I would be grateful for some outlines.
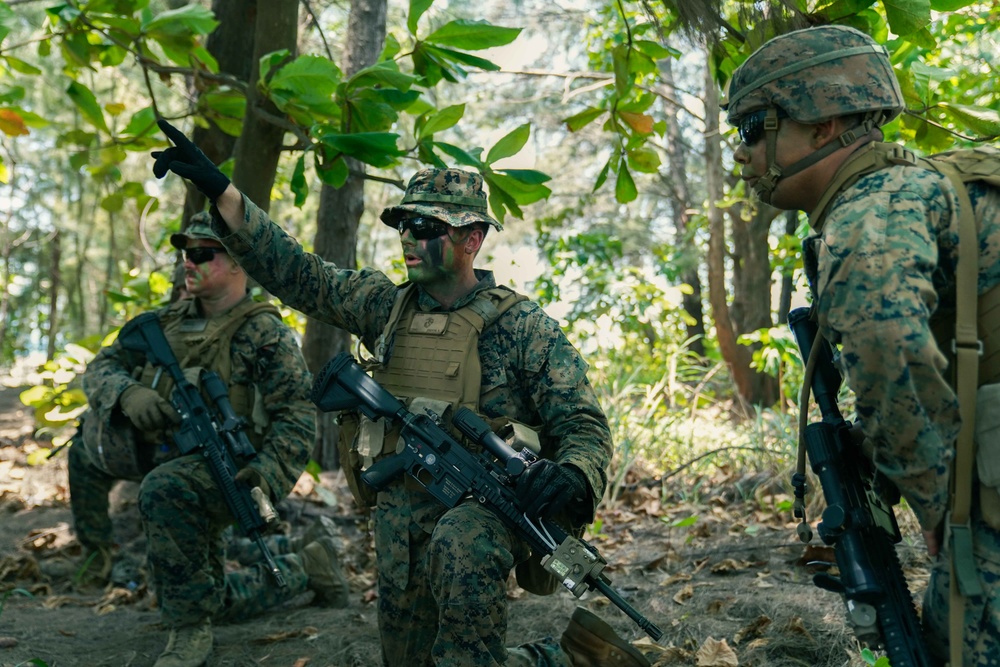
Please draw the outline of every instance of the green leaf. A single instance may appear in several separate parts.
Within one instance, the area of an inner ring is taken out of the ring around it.
[[[347,90],[365,86],[370,87],[384,86],[405,92],[418,81],[417,77],[400,71],[395,61],[384,61],[365,68],[357,72],[347,81]]]
[[[484,166],[480,158],[483,148],[477,147],[468,152],[458,147],[448,143],[440,142],[434,142],[434,146],[451,157],[457,162],[462,165],[475,167],[480,169]]]
[[[463,116],[465,111],[465,103],[449,106],[429,115],[421,123],[418,118],[419,125],[416,129],[416,136],[418,140],[431,136],[435,133],[448,129],[456,125]]]
[[[515,155],[523,148],[529,138],[530,130],[530,124],[527,123],[520,126],[506,135],[497,142],[489,151],[485,163],[489,165],[494,163],[501,159]]]
[[[394,133],[376,133],[339,134],[326,134],[320,138],[322,143],[333,148],[337,151],[376,167],[383,168],[395,164],[396,158],[405,154],[396,147],[399,135]]]
[[[589,108],[583,111],[563,120],[571,132],[576,132],[606,113],[605,109]]]
[[[644,173],[656,173],[661,165],[660,155],[652,148],[647,146],[642,146],[635,149],[628,151],[628,164],[637,171]]]
[[[613,68],[615,76],[615,89],[619,97],[623,97],[632,85],[632,80],[629,70],[629,51],[626,44],[620,44],[615,46],[612,52]]]
[[[37,75],[42,73],[42,70],[20,59],[10,56],[5,56],[4,58],[11,69],[17,72],[28,75]],[[0,36],[0,40],[2,40],[2,36]]]
[[[519,205],[524,206],[546,198],[551,194],[551,190],[545,185],[524,183],[509,175],[495,172],[486,175],[491,190],[498,187],[502,189]]]
[[[80,110],[84,118],[100,130],[105,132],[109,132],[102,110],[93,93],[81,84],[74,80],[68,87],[66,92]]]
[[[514,169],[503,170],[503,173],[524,183],[531,184],[540,184],[550,181],[551,177],[544,173],[536,170]]]
[[[931,11],[930,0],[883,0],[887,20],[893,33],[902,37],[906,37],[921,30],[931,23]]]
[[[930,0],[930,6],[932,10],[940,12],[952,12],[965,7],[975,4],[976,0]]]
[[[683,55],[681,51],[664,46],[657,42],[645,40],[637,40],[633,42],[633,48],[647,56],[655,60],[664,59],[670,57],[679,57]]]
[[[157,15],[142,25],[144,32],[157,39],[156,35],[165,36],[178,36],[195,34],[200,35],[208,35],[219,25],[210,9],[194,4],[190,4],[174,9],[168,10]]]
[[[514,41],[521,32],[522,28],[510,28],[495,26],[484,20],[475,21],[460,19],[446,24],[426,37],[423,41],[433,44],[475,51],[506,45]]]
[[[150,106],[134,113],[128,124],[121,134],[132,136],[143,136],[149,133],[156,128],[156,118],[154,109]]]
[[[305,176],[305,168],[304,166],[305,158],[304,154],[297,159],[291,180],[290,187],[295,196],[294,200],[294,204],[297,208],[301,208],[307,197],[309,189]]]
[[[597,178],[594,185],[593,192],[595,192],[605,183],[610,172],[611,164],[611,159],[609,158],[602,169]]]
[[[419,20],[425,12],[429,9],[432,4],[433,0],[410,0],[407,21],[407,28],[411,34],[416,35],[417,31],[417,27]]]
[[[322,182],[335,188],[339,188],[343,186],[349,175],[349,169],[346,163],[342,158],[338,158],[330,164],[323,166],[316,164],[317,173]]]
[[[52,389],[43,385],[37,385],[20,393],[19,397],[22,404],[26,406],[32,407],[46,403],[50,400],[52,393]]]
[[[831,22],[833,22],[855,14],[875,3],[875,0],[836,0],[823,7],[818,9],[817,13],[825,17]]]
[[[123,208],[124,202],[124,196],[119,192],[115,192],[108,195],[103,198],[100,203],[101,208],[111,213],[119,212]]]
[[[615,186],[615,192],[616,200],[620,203],[629,203],[637,198],[637,189],[633,179],[628,169],[627,163],[623,160],[619,165],[618,173]]]
[[[984,107],[966,105],[942,102],[938,105],[952,121],[970,131],[978,137],[987,138],[995,138],[1000,136],[1000,114],[996,110]]]
[[[270,97],[280,109],[284,110],[289,107],[301,108],[328,116],[338,116],[338,108],[333,99],[334,92],[341,79],[340,69],[331,61],[323,57],[306,55],[302,56],[287,64],[276,72],[267,84]]]
[[[433,50],[434,53],[443,56],[445,61],[454,61],[487,71],[500,71],[502,68],[498,65],[486,59],[451,49],[441,47],[425,45],[425,48]]]
[[[675,520],[668,524],[672,527],[687,527],[697,524],[698,518],[695,514],[684,518]]]

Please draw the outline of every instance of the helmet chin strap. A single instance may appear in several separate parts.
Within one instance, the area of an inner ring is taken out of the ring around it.
[[[776,145],[779,123],[776,108],[768,108],[764,123],[766,146],[766,159],[768,167],[766,173],[755,182],[753,190],[761,202],[770,204],[774,190],[781,179],[803,171],[824,158],[842,148],[854,144],[859,138],[870,134],[872,129],[880,124],[882,114],[871,112],[866,115],[861,123],[846,130],[839,136],[837,141],[833,141],[787,167],[781,167],[776,161]],[[868,138],[865,143],[873,139]]]

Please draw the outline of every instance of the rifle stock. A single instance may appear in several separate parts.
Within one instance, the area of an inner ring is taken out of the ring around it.
[[[405,446],[403,451],[377,462],[360,476],[365,482],[378,491],[405,472],[415,479],[442,504],[450,508],[470,497],[492,510],[538,553],[543,554],[542,565],[577,597],[592,589],[597,589],[655,640],[662,638],[662,631],[615,592],[603,571],[607,563],[592,544],[569,534],[559,525],[541,518],[528,516],[519,510],[513,486],[517,476],[536,460],[529,450],[517,452],[491,430],[488,424],[467,407],[457,410],[452,423],[468,439],[484,448],[482,456],[474,455],[427,415],[412,413],[362,369],[348,353],[341,353],[328,362],[318,375],[312,390],[312,401],[323,411],[358,409],[373,421],[382,418],[399,423]]]
[[[811,468],[819,479],[827,506],[816,529],[823,542],[834,547],[839,576],[822,573],[814,577],[815,586],[840,594],[845,602],[847,618],[859,641],[871,647],[884,649],[894,667],[929,667],[933,664],[922,638],[922,630],[894,545],[902,539],[892,507],[900,498],[890,481],[876,471],[870,457],[863,452],[860,440],[851,432],[852,424],[843,418],[837,402],[842,377],[834,362],[832,348],[827,340],[817,336],[817,326],[809,317],[809,308],[799,308],[789,312],[788,321],[804,360],[808,360],[814,345],[819,345],[811,387],[823,419],[808,425],[803,435]],[[793,484],[802,486],[795,491],[804,493],[804,480],[793,479]]]
[[[157,314],[148,311],[132,319],[121,329],[117,340],[126,349],[143,353],[148,361],[166,371],[175,383],[170,400],[183,419],[172,437],[182,455],[200,451],[206,460],[211,474],[241,532],[256,544],[272,577],[279,586],[285,587],[286,583],[263,537],[268,517],[276,516],[269,500],[257,489],[251,489],[234,478],[239,469],[234,456],[244,464],[256,456],[256,451],[243,431],[246,422],[233,411],[225,384],[216,373],[202,370],[201,381],[222,419],[217,419],[203,399],[199,389],[185,377],[178,361],[163,332]]]

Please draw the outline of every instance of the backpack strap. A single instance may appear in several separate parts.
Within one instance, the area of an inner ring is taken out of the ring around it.
[[[967,252],[978,247],[974,212],[967,188],[959,172],[949,164],[941,161],[925,161],[935,170],[949,178],[956,190],[961,208],[959,223],[959,253],[956,274],[956,323],[952,349],[956,359],[956,391],[962,423],[956,444],[955,460],[952,467],[950,508],[946,516],[945,541],[948,546],[950,567],[949,640],[951,665],[962,666],[965,605],[967,597],[981,595],[982,591],[973,555],[973,543],[970,516],[976,451],[974,434],[979,361],[983,348],[978,336],[977,318],[978,282],[978,253]]]

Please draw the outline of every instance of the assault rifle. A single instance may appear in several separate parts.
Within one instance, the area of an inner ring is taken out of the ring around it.
[[[427,414],[414,414],[359,366],[349,353],[341,353],[328,362],[318,375],[310,399],[323,411],[358,409],[371,420],[383,419],[399,423],[405,446],[402,451],[378,462],[361,474],[362,480],[379,491],[404,472],[409,474],[443,505],[450,508],[470,497],[492,510],[542,557],[542,565],[577,597],[595,587],[655,640],[662,638],[662,631],[635,609],[614,590],[603,571],[607,563],[592,545],[569,534],[557,524],[538,517],[529,517],[519,509],[513,486],[518,476],[537,460],[527,448],[517,452],[491,430],[488,424],[468,408],[458,408],[451,423],[467,438],[484,449],[480,456],[475,456]]]
[[[158,374],[165,370],[175,383],[170,400],[183,419],[172,437],[180,452],[185,455],[200,450],[207,462],[211,474],[240,530],[257,545],[275,582],[283,588],[287,585],[263,537],[263,532],[269,522],[277,518],[273,506],[259,487],[250,488],[234,479],[238,469],[237,460],[244,465],[256,456],[256,451],[243,430],[247,422],[232,409],[225,384],[216,372],[201,370],[200,382],[216,409],[211,412],[197,387],[185,377],[178,361],[163,332],[157,314],[148,311],[131,320],[122,327],[117,340],[126,349],[142,353],[150,363],[160,367]]]
[[[899,493],[893,484],[874,468],[871,457],[863,452],[861,440],[841,414],[836,400],[843,378],[834,364],[831,344],[817,334],[817,326],[809,317],[809,308],[797,308],[789,313],[788,321],[803,359],[808,360],[818,344],[811,388],[823,420],[807,425],[803,437],[812,470],[818,476],[827,506],[817,527],[822,542],[833,546],[839,578],[823,572],[814,576],[814,584],[820,588],[840,594],[845,602],[847,618],[858,640],[872,648],[883,648],[894,667],[930,667],[932,663],[922,637],[921,626],[894,545],[902,539],[892,508],[899,500]],[[805,475],[797,473],[792,477],[796,496],[800,501],[805,497]],[[804,512],[804,504],[797,504],[796,516],[804,521],[800,536],[805,543],[811,539]]]

